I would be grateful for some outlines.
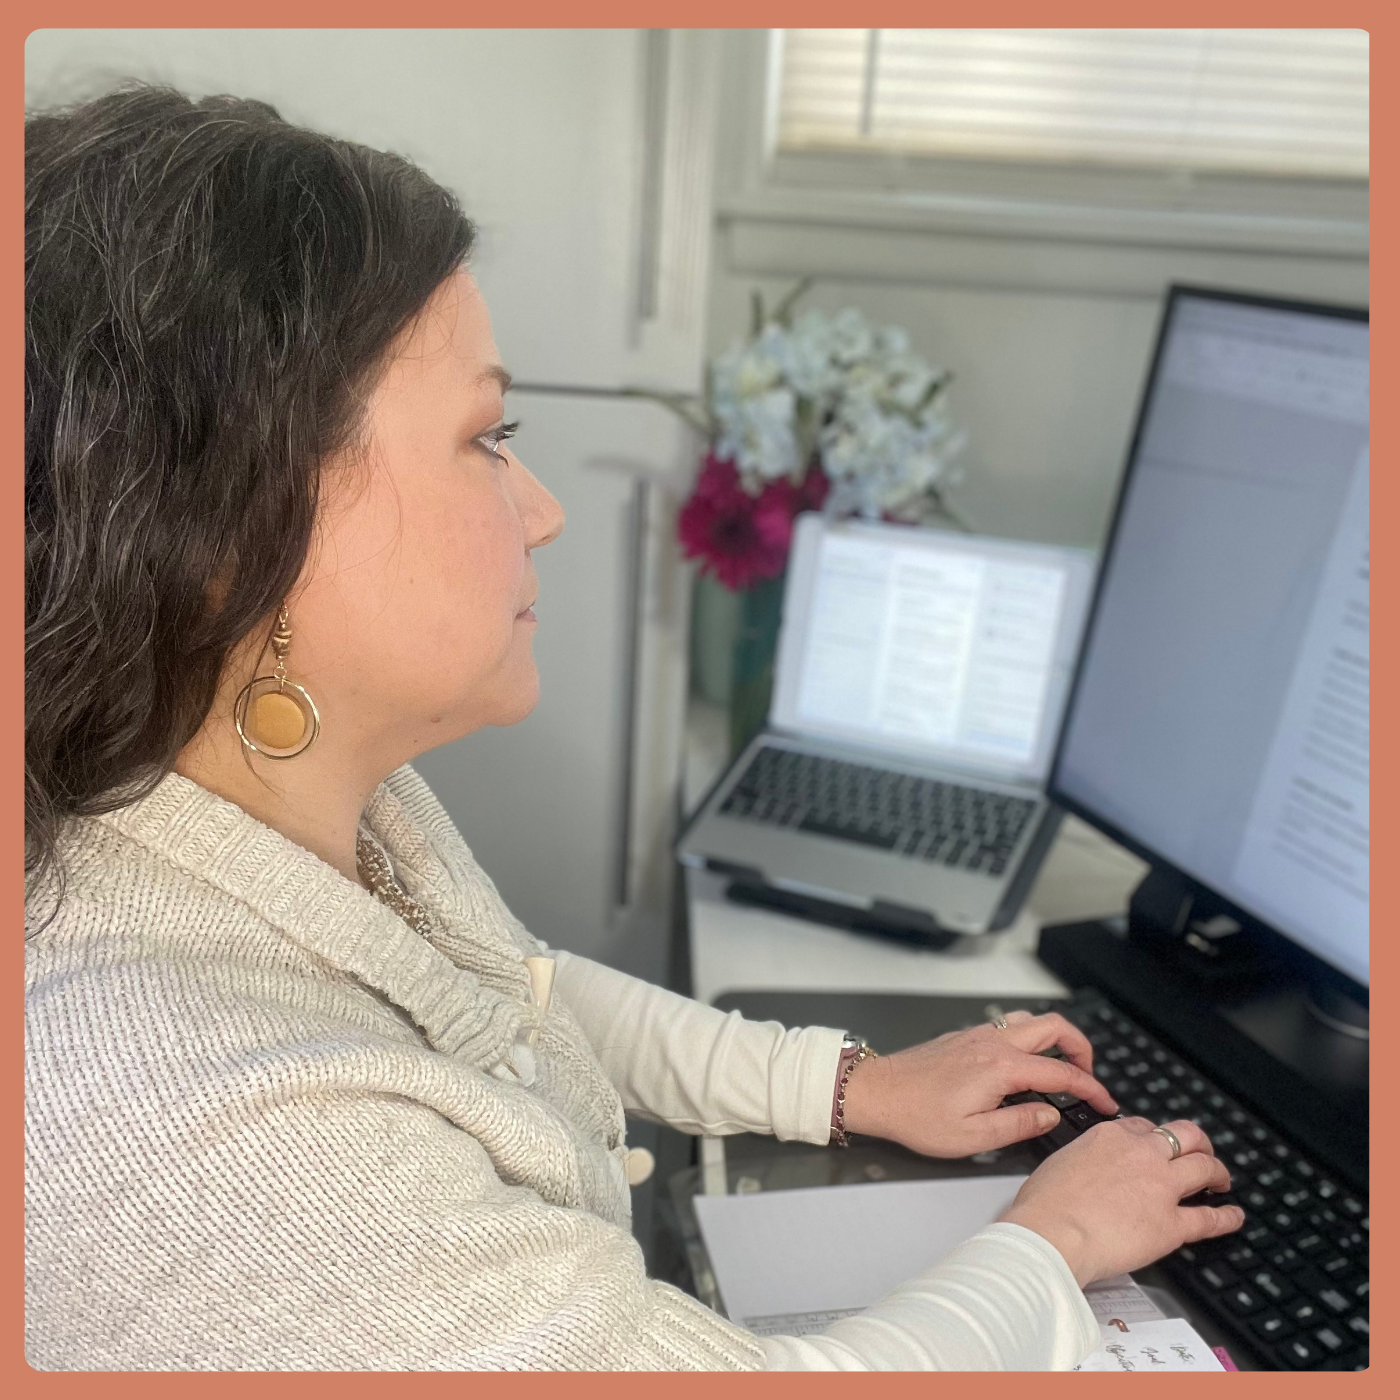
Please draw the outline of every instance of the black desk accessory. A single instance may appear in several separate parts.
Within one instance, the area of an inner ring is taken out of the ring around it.
[[[853,932],[871,935],[936,951],[945,949],[958,940],[959,935],[943,928],[919,911],[877,903],[869,910],[775,887],[757,880],[732,879],[726,889],[726,897],[734,903],[769,909],[798,918]]]

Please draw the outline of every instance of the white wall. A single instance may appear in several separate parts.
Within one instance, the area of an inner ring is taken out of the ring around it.
[[[717,190],[717,237],[711,287],[710,346],[716,352],[748,328],[751,291],[757,286],[770,304],[803,273],[818,277],[803,303],[832,310],[851,304],[878,321],[902,324],[924,356],[955,371],[952,410],[970,432],[966,482],[953,497],[980,531],[1069,544],[1098,545],[1107,525],[1157,324],[1162,291],[1171,281],[1365,305],[1368,299],[1367,256],[1343,236],[1329,253],[1317,222],[1285,224],[1268,239],[1217,223],[1180,232],[1166,219],[1155,229],[1141,219],[1020,217],[1001,226],[993,219],[878,208],[882,201],[838,200],[799,190],[756,192],[752,133],[761,122],[763,63],[754,58],[754,34],[731,32]]]

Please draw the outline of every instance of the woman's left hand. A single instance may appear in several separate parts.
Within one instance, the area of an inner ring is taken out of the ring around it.
[[[1117,1113],[1118,1105],[1092,1074],[1092,1049],[1083,1033],[1057,1013],[1034,1016],[1024,1010],[1007,1013],[1005,1030],[990,1024],[948,1034],[909,1049],[863,1061],[853,1069],[847,1084],[844,1119],[847,1130],[895,1141],[925,1155],[952,1158],[967,1156],[1045,1133],[1059,1121],[1058,1111],[1043,1102],[1000,1107],[1004,1096],[1026,1090],[1071,1093],[1105,1115]],[[1058,1045],[1064,1060],[1037,1053]]]

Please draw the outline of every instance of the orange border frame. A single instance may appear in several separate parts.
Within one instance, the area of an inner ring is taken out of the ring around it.
[[[255,0],[210,14],[170,0],[100,4],[85,0],[44,4],[14,0],[1,55],[13,79],[16,109],[23,107],[23,39],[36,28],[259,27],[389,28],[440,27],[596,27],[601,26],[752,27],[755,22],[842,25],[854,16],[848,7],[825,0],[755,6],[723,0],[700,4],[671,0],[597,0],[589,6],[522,0],[509,6],[405,0],[388,11],[364,0]],[[1128,5],[1089,0],[1051,5],[1001,0],[954,0],[939,6],[889,0],[860,15],[887,24],[1090,27],[1356,27],[1372,34],[1372,173],[1373,248],[1389,246],[1385,230],[1393,227],[1395,195],[1390,180],[1396,137],[1396,91],[1387,80],[1400,78],[1390,44],[1400,28],[1400,8],[1369,0],[1347,0],[1331,5],[1295,0],[1202,0]],[[22,1021],[17,1004],[11,1061],[4,1078],[3,1260],[3,1369],[20,1395],[80,1396],[93,1383],[109,1393],[174,1396],[192,1383],[183,1373],[41,1373],[30,1368],[23,1353]],[[3,224],[4,249],[13,280],[4,284],[3,313],[11,338],[0,343],[3,360],[3,413],[15,454],[3,486],[13,506],[10,553],[3,554],[13,589],[0,622],[22,666],[22,275],[22,140],[19,110],[0,152],[11,212]],[[929,1381],[907,1373],[879,1381],[885,1394],[922,1395],[924,1384],[985,1400],[1016,1396],[1028,1386],[1066,1396],[1114,1382],[1078,1376],[966,1375]],[[497,1394],[639,1395],[658,1384],[652,1377],[526,1375],[470,1379]],[[1309,1386],[1338,1384],[1357,1396],[1395,1369],[1392,1354],[1381,1340],[1370,1372],[1348,1377],[1246,1373],[1219,1384],[1248,1385],[1256,1395],[1303,1394]],[[1383,537],[1396,525],[1397,486],[1384,474],[1396,433],[1383,400],[1371,455],[1382,471],[1373,484],[1374,511]],[[768,1395],[846,1394],[850,1383],[835,1376],[762,1374],[736,1382]],[[363,1373],[338,1373],[315,1379],[302,1375],[261,1376],[251,1384],[289,1394],[323,1386],[368,1394],[385,1381]],[[18,866],[22,841],[21,753],[3,761],[8,795],[0,812]],[[1385,1316],[1394,1304],[1398,1271],[1393,1257],[1373,1251],[1374,1312]],[[1382,929],[1399,913],[1394,868],[1377,862],[1374,892]],[[22,986],[22,870],[16,870],[13,900],[16,920],[6,961],[15,987]],[[1396,781],[1395,741],[1382,726],[1372,758],[1383,781]],[[1382,646],[1373,681],[1381,715],[1391,712],[1384,696],[1394,693],[1393,662]],[[206,1393],[234,1394],[250,1381],[236,1373],[201,1373],[195,1382]],[[1383,383],[1397,363],[1383,315],[1373,351]],[[1379,1191],[1374,1207],[1378,1237],[1394,1240],[1394,1199]],[[414,1390],[445,1395],[464,1381],[451,1373],[412,1377]],[[11,683],[0,701],[12,734],[21,730],[22,688]],[[1395,953],[1384,938],[1374,951],[1380,986],[1393,986]],[[1373,1155],[1383,1156],[1396,1147],[1395,1124],[1381,1119],[1373,1125]],[[1397,591],[1382,551],[1376,579],[1385,617]],[[1373,301],[1391,305],[1390,265],[1372,271]],[[666,1380],[695,1397],[715,1381],[700,1375]],[[1380,1021],[1380,1062],[1395,1071],[1395,1042]],[[1396,821],[1384,806],[1377,813],[1383,850]]]

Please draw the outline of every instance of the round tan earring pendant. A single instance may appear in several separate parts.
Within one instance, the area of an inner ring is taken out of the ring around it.
[[[253,752],[270,759],[288,759],[304,752],[318,737],[320,724],[319,713],[310,696],[303,687],[274,675],[263,675],[256,678],[240,691],[234,706],[235,724],[242,743]]]

